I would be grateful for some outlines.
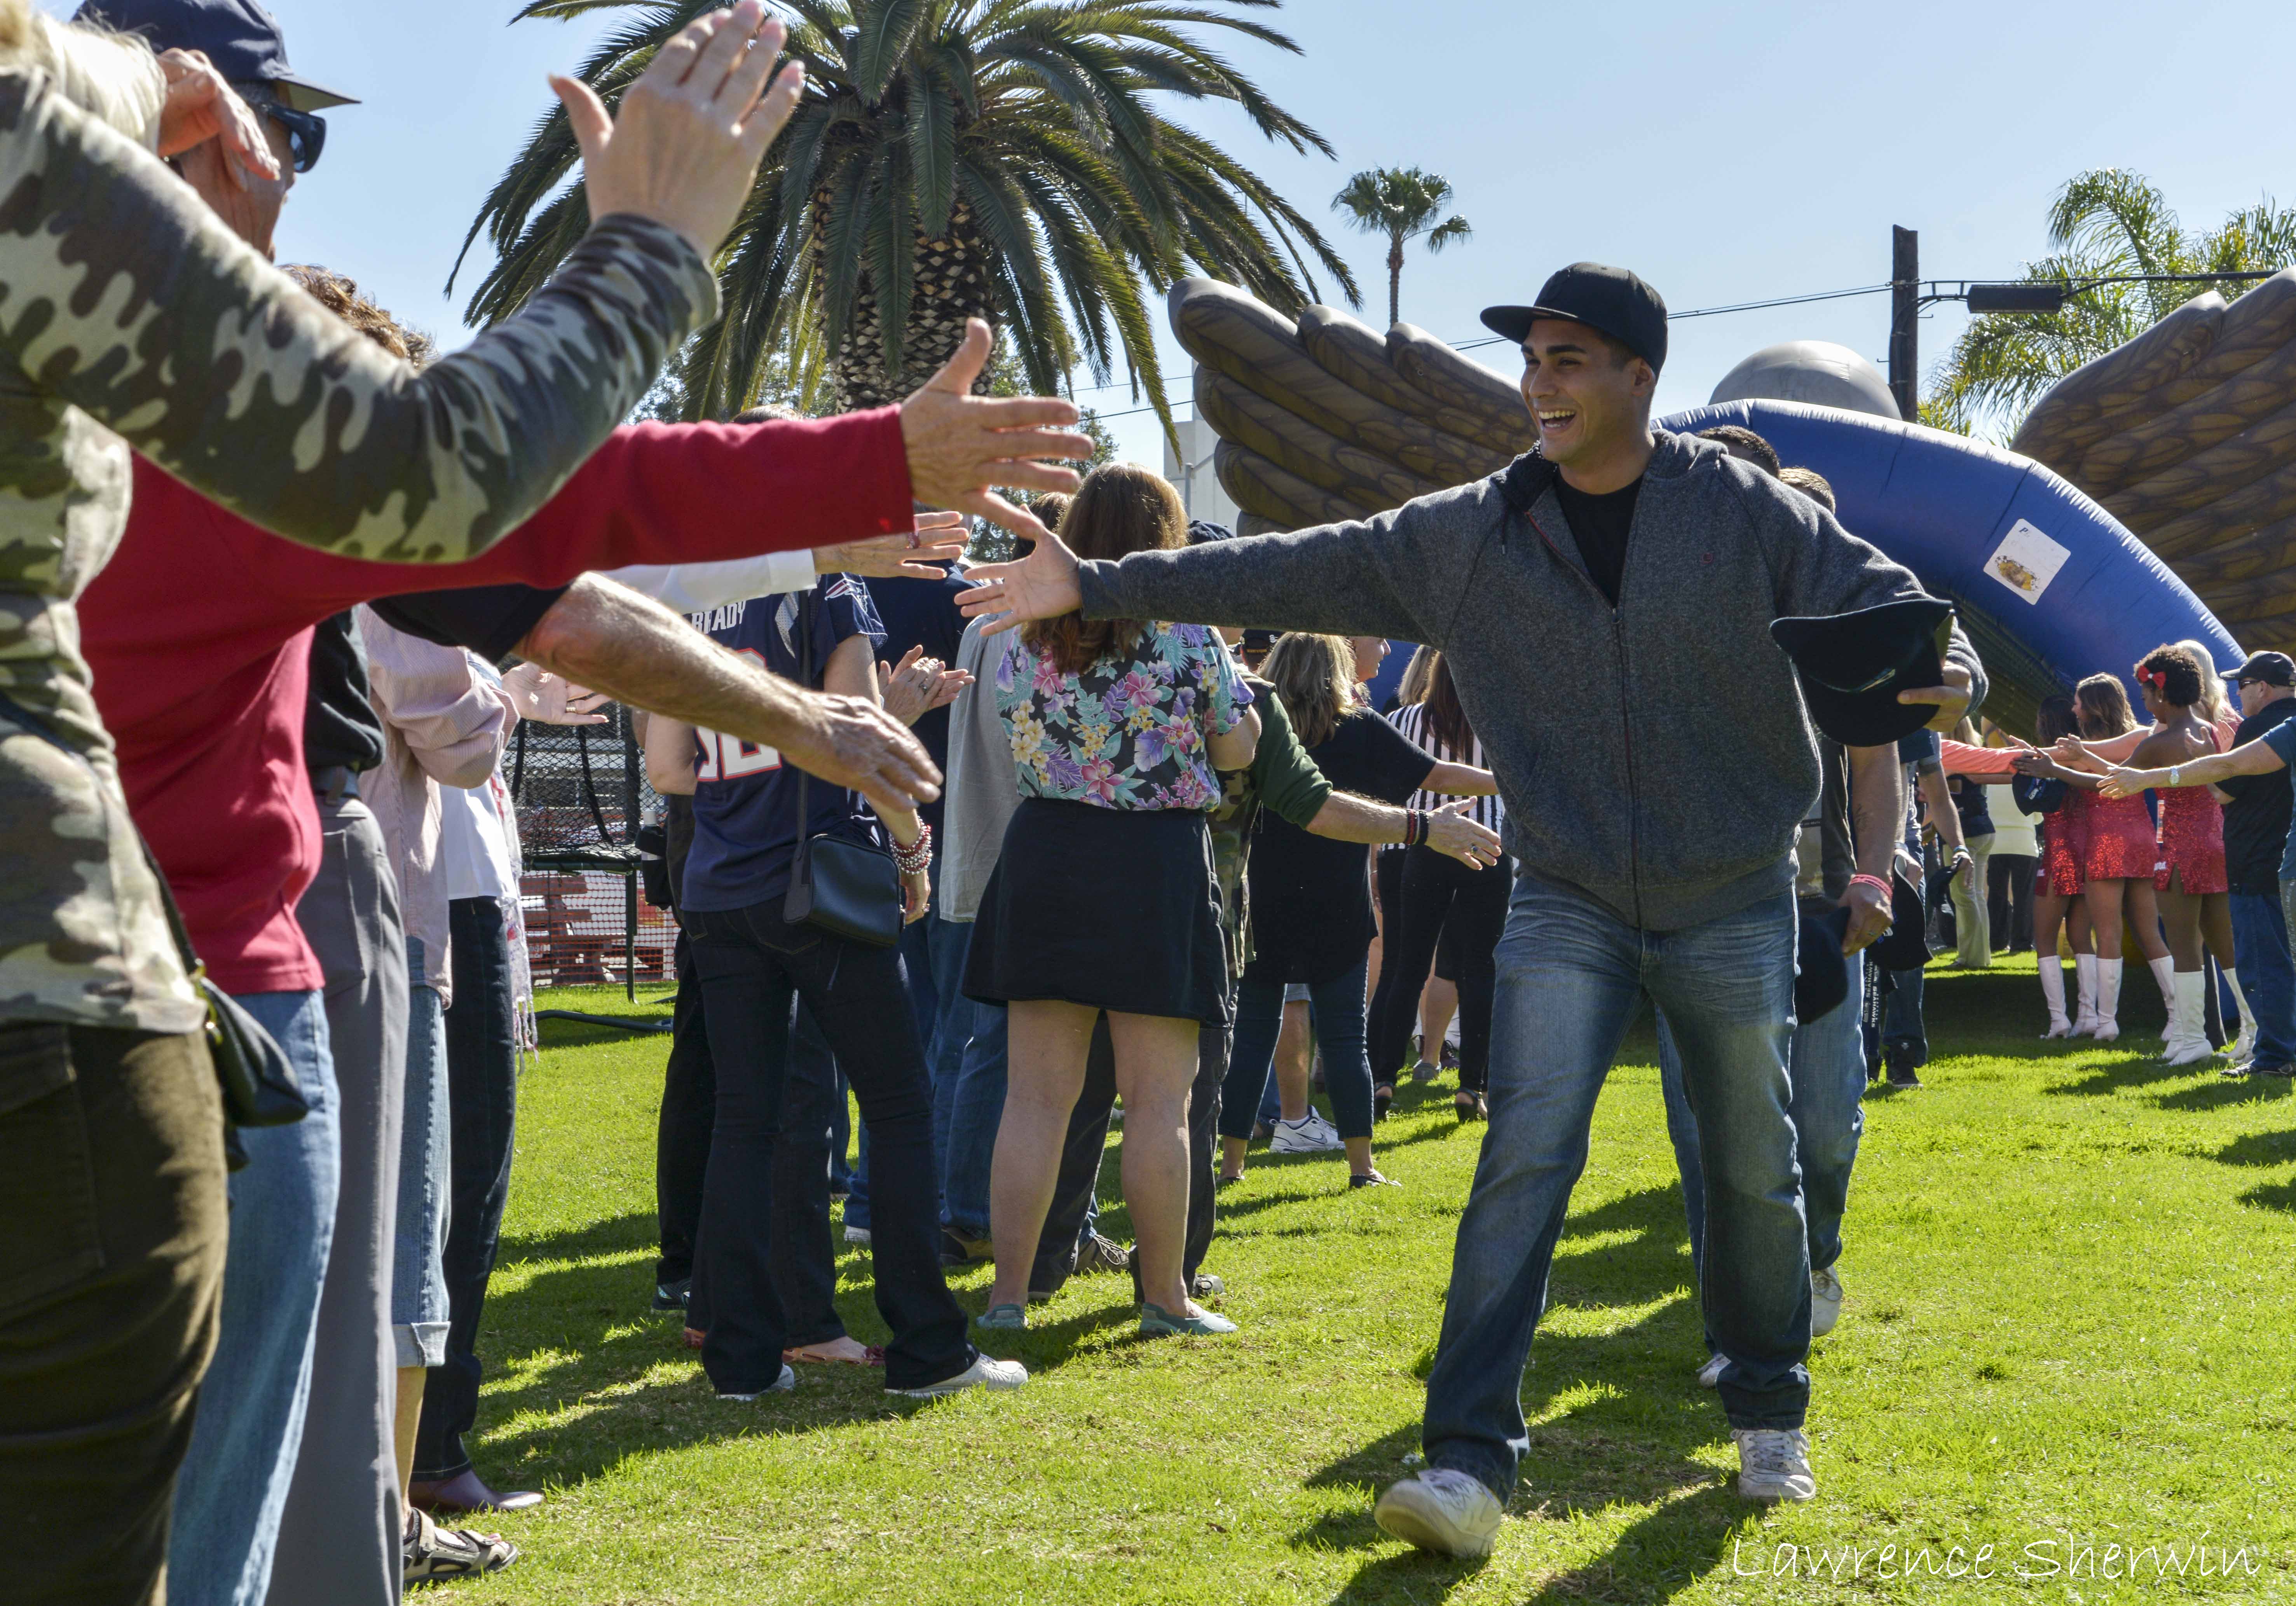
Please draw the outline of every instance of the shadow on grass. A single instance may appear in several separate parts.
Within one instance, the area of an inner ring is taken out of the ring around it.
[[[2210,1157],[2221,1164],[2243,1167],[2272,1167],[2296,1162],[2296,1131],[2251,1133],[2233,1141]],[[2284,1084],[2281,1096],[2287,1096],[2287,1090]]]
[[[1586,1602],[1641,1602],[1667,1600],[1726,1564],[1726,1540],[1745,1519],[1747,1508],[1726,1486],[1710,1483],[1687,1495],[1667,1500],[1624,1530],[1605,1553],[1547,1580],[1525,1606],[1582,1606]]]

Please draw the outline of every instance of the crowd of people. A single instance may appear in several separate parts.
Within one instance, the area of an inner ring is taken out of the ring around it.
[[[1842,1313],[1842,1228],[1869,1083],[1919,1086],[1931,921],[1950,909],[1957,964],[2037,947],[2052,1036],[2112,1041],[2126,949],[2160,979],[2176,1064],[2212,1054],[2210,963],[2238,1022],[2235,1070],[2289,1075],[2292,979],[2284,906],[2296,663],[2262,652],[2241,668],[2235,722],[2205,648],[2164,645],[2135,667],[2149,730],[2107,674],[2042,707],[2035,747],[1978,724],[1986,676],[1948,607],[1836,520],[1831,488],[1742,428],[1685,438],[1651,427],[1666,307],[1636,274],[1582,263],[1485,320],[1521,351],[1538,452],[1369,522],[1252,539],[1190,519],[1172,485],[1130,463],[1070,471],[1091,449],[1068,402],[972,396],[991,346],[985,324],[903,406],[818,421],[762,409],[722,424],[622,426],[664,361],[718,307],[710,261],[803,84],[758,0],[693,21],[607,111],[582,85],[556,83],[582,150],[590,232],[522,313],[443,356],[332,267],[273,266],[272,230],[343,97],[301,77],[258,8],[201,0],[94,0],[75,25],[0,0],[0,155],[16,169],[0,342],[16,370],[0,441],[0,797],[6,799],[0,1084],[0,1489],[38,1538],[11,1573],[25,1602],[378,1602],[512,1564],[518,1549],[474,1518],[545,1498],[492,1486],[472,1458],[485,1308],[510,1186],[520,1054],[533,1044],[515,811],[500,766],[520,719],[581,725],[627,704],[665,810],[660,897],[676,913],[677,993],[660,1121],[654,1309],[676,1319],[727,1408],[767,1408],[813,1367],[859,1366],[908,1399],[1029,1383],[1004,1348],[1073,1275],[1125,1274],[1143,1338],[1236,1333],[1216,1271],[1218,1191],[1268,1151],[1343,1159],[1349,1188],[1390,1189],[1375,1146],[1398,1086],[1456,1074],[1451,1108],[1482,1140],[1428,1387],[1423,1467],[1381,1495],[1379,1523],[1426,1549],[1488,1554],[1528,1440],[1518,1391],[1598,1092],[1632,1018],[1652,1004],[1715,1388],[1751,1500],[1811,1499],[1809,1347]],[[858,1342],[836,1309],[836,1232],[865,1249],[885,1344]],[[1129,1245],[1099,1230],[1100,1170],[1119,1107]],[[977,519],[1031,543],[1015,562],[964,568]],[[947,1273],[980,1263],[994,1281],[970,1313]]]

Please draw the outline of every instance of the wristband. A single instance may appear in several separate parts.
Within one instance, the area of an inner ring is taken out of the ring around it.
[[[1869,885],[1874,888],[1887,898],[1894,899],[1894,888],[1886,879],[1874,874],[1859,873],[1851,877],[1849,885],[1853,887],[1862,884]]]
[[[1410,834],[1409,839],[1413,845],[1423,845],[1427,841],[1429,832],[1429,823],[1425,811],[1415,808],[1406,810]]]

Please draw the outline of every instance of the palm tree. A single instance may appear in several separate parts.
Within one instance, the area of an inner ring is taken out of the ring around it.
[[[1389,238],[1390,325],[1399,322],[1399,287],[1406,242],[1424,234],[1429,250],[1439,251],[1449,243],[1472,237],[1471,225],[1456,214],[1439,223],[1436,217],[1449,204],[1454,192],[1446,178],[1414,168],[1374,169],[1356,173],[1331,205],[1347,215],[1358,232]]]
[[[1202,41],[1215,29],[1297,53],[1291,38],[1238,12],[1276,7],[1282,0],[775,0],[791,25],[787,49],[808,70],[804,101],[767,155],[750,201],[718,262],[726,313],[681,356],[689,416],[718,416],[745,405],[778,358],[809,400],[835,411],[898,401],[952,354],[971,315],[1000,325],[1032,390],[1053,394],[1079,362],[1103,385],[1118,352],[1170,430],[1146,298],[1195,267],[1290,310],[1317,298],[1310,257],[1355,297],[1349,269],[1309,222],[1216,143],[1160,115],[1159,96],[1234,102],[1264,136],[1302,152],[1332,148]],[[484,233],[499,257],[470,303],[472,315],[499,320],[531,296],[588,225],[580,186],[562,187],[578,155],[562,109],[552,109],[486,200],[463,250]],[[527,0],[521,19],[627,8],[638,12],[586,62],[581,74],[611,106],[666,39],[718,0]]]
[[[2250,287],[2241,280],[2212,281],[2208,274],[2274,271],[2296,260],[2296,209],[2279,208],[2271,198],[2232,214],[2215,230],[2188,234],[2158,188],[2126,169],[2082,172],[2063,187],[2050,207],[2048,242],[2052,254],[2027,266],[2026,280],[2055,283],[2170,274],[2197,275],[2175,282],[2097,284],[2070,296],[2057,315],[1989,315],[1972,319],[1932,380],[1932,397],[1923,404],[1924,419],[1964,433],[1983,428],[2005,442],[2039,397],[2072,370],[2128,342],[2186,301],[2212,289],[2234,298]]]

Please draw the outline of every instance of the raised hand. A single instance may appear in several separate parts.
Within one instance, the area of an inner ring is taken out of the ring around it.
[[[873,537],[833,546],[814,549],[816,571],[823,573],[842,572],[870,578],[908,578],[942,579],[947,571],[939,566],[963,558],[969,538],[964,515],[954,512],[934,512],[916,515],[914,531]]]
[[[1029,620],[1059,617],[1078,609],[1081,603],[1078,559],[1052,531],[1037,523],[1033,549],[1018,560],[1007,563],[980,566],[968,571],[968,578],[982,582],[958,597],[959,609],[969,618],[991,613],[998,616],[985,628],[984,635],[999,635]]]
[[[775,70],[787,30],[779,20],[768,20],[763,0],[742,0],[734,8],[697,18],[657,51],[651,64],[624,94],[615,119],[586,84],[558,75],[551,78],[583,155],[585,192],[593,220],[624,212],[649,217],[683,234],[704,258],[712,258],[751,193],[760,159],[794,111],[804,88],[804,66],[795,61]]]
[[[975,680],[968,671],[946,669],[939,660],[923,657],[922,646],[912,646],[897,666],[877,665],[881,693],[887,712],[905,725],[914,725],[925,713],[953,702],[961,691]]]
[[[1426,845],[1477,870],[1496,864],[1503,853],[1500,836],[1467,815],[1476,800],[1470,799],[1442,806],[1430,813]]]
[[[900,406],[900,419],[914,496],[916,499],[982,517],[1030,540],[1044,533],[1040,521],[988,488],[998,486],[1041,491],[1073,491],[1079,482],[1076,472],[1054,463],[1090,458],[1095,448],[1089,437],[1063,428],[1078,420],[1074,404],[1056,398],[977,397],[969,392],[992,352],[991,331],[984,321],[971,319],[962,346],[937,374]]]

